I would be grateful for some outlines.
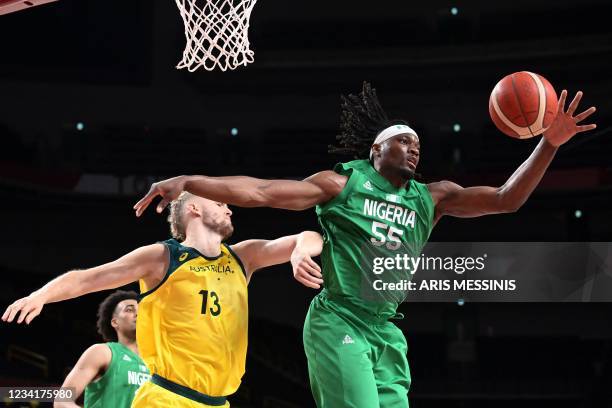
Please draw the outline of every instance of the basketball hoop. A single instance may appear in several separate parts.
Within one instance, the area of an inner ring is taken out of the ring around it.
[[[14,12],[29,8],[40,5],[56,1],[58,0],[0,0],[0,15],[8,14]]]
[[[240,66],[244,66],[254,61],[254,53],[249,47],[248,32],[250,15],[257,0],[175,0],[184,22],[186,44],[182,59],[175,68],[180,69],[186,68],[189,72],[195,72],[200,66],[209,71],[219,68],[223,71],[235,69]]]

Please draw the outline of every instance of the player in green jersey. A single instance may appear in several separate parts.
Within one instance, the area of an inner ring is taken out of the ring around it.
[[[184,190],[197,195],[243,207],[267,207],[302,210],[315,206],[324,235],[322,266],[325,289],[313,299],[305,322],[303,335],[313,395],[319,408],[376,407],[406,407],[411,379],[406,355],[407,347],[403,334],[391,321],[402,298],[389,291],[368,290],[376,275],[370,263],[375,257],[390,258],[395,252],[418,256],[433,227],[442,216],[471,217],[517,211],[529,197],[540,181],[559,147],[578,133],[596,128],[594,124],[577,125],[595,111],[594,107],[574,116],[583,93],[578,93],[565,111],[566,91],[561,93],[557,115],[530,157],[499,187],[478,186],[465,188],[450,181],[423,184],[413,180],[420,156],[419,137],[405,122],[389,120],[381,106],[374,90],[366,83],[361,94],[343,98],[341,123],[340,146],[333,151],[356,155],[365,158],[337,165],[333,171],[323,171],[301,181],[281,180],[264,180],[241,176],[231,177],[181,176],[153,184],[149,192],[134,207],[138,217],[158,194],[163,197],[156,209],[159,213]],[[309,287],[318,288],[320,275],[311,273]]]
[[[89,408],[105,407],[122,408],[130,407],[136,391],[150,377],[148,369],[139,356],[136,341],[136,322],[138,307],[136,292],[117,290],[110,295],[99,305],[97,326],[99,331],[106,343],[95,344],[87,349],[82,355],[75,366],[66,378],[62,386],[74,388],[73,400],[76,401],[84,391],[84,407]],[[76,402],[55,402],[53,407],[58,408],[77,407]]]

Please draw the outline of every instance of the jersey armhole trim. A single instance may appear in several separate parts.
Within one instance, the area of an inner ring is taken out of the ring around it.
[[[170,248],[166,242],[162,242],[165,248],[165,250],[168,256],[168,267],[164,276],[162,280],[155,286],[151,289],[145,292],[138,295],[137,298],[137,302],[139,302],[145,297],[156,291],[158,289],[165,283],[171,274],[172,262],[172,252]]]
[[[429,233],[428,238],[433,229],[433,225],[435,217],[436,210],[436,206],[434,204],[432,195],[427,184],[421,183],[419,183],[421,186],[420,190],[424,192],[420,196],[430,204],[431,212],[430,222],[429,227]]]
[[[234,252],[230,246],[230,245],[224,243],[223,245],[227,248],[230,253],[237,261],[242,271],[245,278],[246,279],[248,279],[247,273],[248,273],[242,261],[238,255]]]
[[[318,215],[321,215],[327,212],[327,210],[335,205],[341,204],[346,201],[348,196],[351,192],[356,181],[359,177],[358,176],[353,168],[349,168],[350,174],[346,177],[348,177],[346,184],[340,193],[335,197],[330,200],[319,207]]]
[[[105,379],[109,371],[111,371],[111,368],[115,360],[115,354],[112,347],[109,345],[109,341],[105,343],[101,343],[99,344],[103,344],[110,350],[111,354],[111,359],[105,371],[99,378],[95,379],[87,385],[91,385],[98,384]],[[84,388],[83,393],[84,395],[85,390]]]

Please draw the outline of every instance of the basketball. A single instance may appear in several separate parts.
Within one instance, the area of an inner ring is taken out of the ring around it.
[[[489,99],[489,112],[492,119],[498,129],[505,134],[512,137],[522,139],[534,137],[544,132],[552,122],[557,112],[557,95],[551,83],[540,75],[525,71],[521,71],[506,76],[497,83],[492,92]]]

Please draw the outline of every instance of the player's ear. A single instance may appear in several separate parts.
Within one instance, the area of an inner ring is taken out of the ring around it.
[[[371,148],[373,155],[372,157],[380,157],[381,153],[381,145],[379,144],[373,144]]]
[[[110,322],[111,326],[116,329],[118,327],[118,323],[116,317],[113,317]]]
[[[202,215],[202,211],[201,206],[193,202],[189,203],[188,203],[185,208],[186,212],[190,212],[196,215],[200,216]]]

